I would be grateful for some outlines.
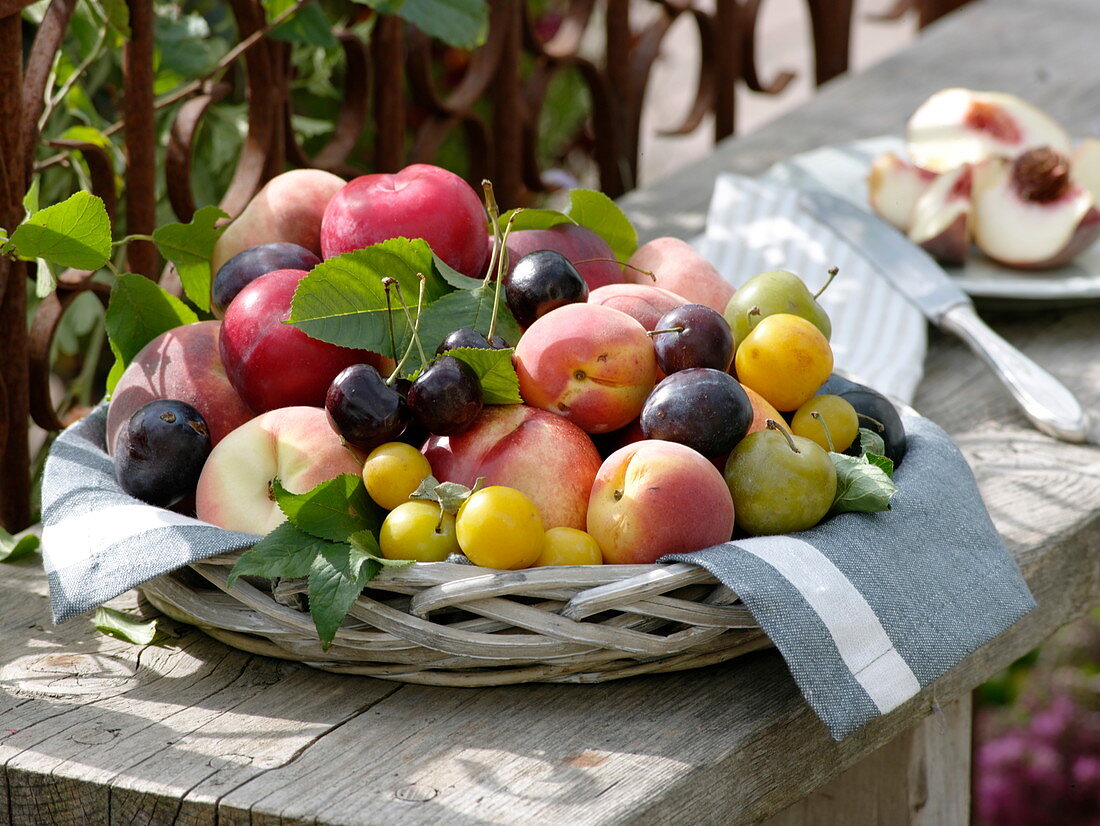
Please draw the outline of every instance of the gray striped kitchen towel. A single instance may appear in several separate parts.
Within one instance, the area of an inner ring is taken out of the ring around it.
[[[42,481],[42,549],[54,621],[58,623],[94,608],[108,600],[148,580],[201,559],[252,546],[259,538],[250,534],[228,531],[175,512],[147,505],[124,492],[115,479],[113,461],[105,449],[106,404],[101,404],[89,415],[61,433],[50,450]]]
[[[802,693],[836,739],[842,739],[873,718],[893,710],[1032,610],[1036,604],[1014,561],[995,530],[966,461],[949,437],[927,418],[905,417],[908,449],[894,476],[899,489],[888,511],[874,514],[844,513],[796,535],[744,539],[694,553],[669,556],[664,559],[702,565],[738,595],[784,657]]]

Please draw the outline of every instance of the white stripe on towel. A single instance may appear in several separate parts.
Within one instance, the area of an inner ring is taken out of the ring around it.
[[[43,527],[42,544],[49,547],[49,553],[44,555],[44,563],[47,573],[83,563],[87,565],[96,557],[96,550],[108,550],[116,543],[150,530],[185,525],[207,525],[202,521],[166,510],[139,504],[126,504],[99,509],[88,513],[71,516],[55,524]]]
[[[817,614],[832,637],[843,661],[882,714],[888,712],[919,692],[921,686],[911,669],[894,647],[876,614],[863,596],[833,563],[808,542],[788,536],[754,538],[737,544],[771,566],[794,586]]]

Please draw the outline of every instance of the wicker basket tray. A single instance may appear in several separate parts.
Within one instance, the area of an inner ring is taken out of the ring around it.
[[[598,682],[641,674],[680,670],[718,663],[772,645],[735,594],[704,570],[688,564],[572,566],[500,571],[449,562],[421,563],[401,569],[386,569],[357,600],[328,650],[322,650],[312,619],[304,607],[305,580],[238,580],[230,590],[226,577],[238,554],[212,558],[144,584],[141,589],[150,603],[172,618],[198,627],[221,642],[248,652],[298,661],[323,670],[431,685],[482,686],[534,682]]]

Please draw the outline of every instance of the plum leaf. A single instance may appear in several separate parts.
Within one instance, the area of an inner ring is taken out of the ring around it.
[[[79,191],[64,201],[33,213],[14,230],[5,245],[25,260],[44,259],[57,266],[85,270],[96,270],[106,265],[111,255],[111,226],[103,201],[89,192]]]
[[[566,212],[569,217],[577,223],[596,233],[608,244],[619,261],[625,263],[638,247],[638,238],[636,230],[620,207],[604,193],[595,190],[573,189],[570,194],[570,202]]]
[[[291,578],[308,576],[315,558],[329,541],[312,536],[289,522],[284,522],[256,543],[253,547],[242,554],[227,577],[230,588],[239,576],[280,577]]]
[[[344,618],[367,582],[374,578],[382,568],[381,564],[368,553],[347,543],[325,543],[314,558],[308,576],[308,586],[310,610],[323,649],[327,650]]]
[[[481,386],[484,404],[493,405],[522,404],[523,400],[520,394],[518,377],[512,362],[513,348],[498,350],[479,348],[464,347],[449,350],[445,353],[461,360],[474,369],[478,376]]]
[[[110,346],[116,357],[116,364],[108,381],[108,392],[112,391],[122,371],[146,344],[161,333],[178,326],[198,321],[197,315],[179,299],[169,294],[158,285],[141,275],[124,274],[117,279],[113,287],[105,317],[105,324]]]
[[[156,617],[147,621],[139,620],[113,609],[100,606],[94,616],[93,623],[97,630],[107,635],[138,645],[148,645],[153,644],[166,637],[179,636],[165,624],[163,617]]]
[[[830,452],[829,455],[835,465],[837,476],[836,494],[830,513],[857,512],[871,513],[890,509],[890,499],[899,489],[882,468],[870,462],[864,457],[856,457]]]
[[[210,297],[212,276],[211,261],[215,244],[223,229],[216,226],[217,220],[229,216],[216,206],[205,206],[198,210],[189,223],[172,223],[156,229],[152,236],[160,253],[175,265],[186,295],[195,305],[205,312],[210,311]]]
[[[4,528],[0,527],[0,562],[14,562],[21,558],[26,557],[39,547],[40,542],[39,536],[32,534],[27,534],[17,537],[7,532]]]
[[[362,531],[378,531],[384,516],[382,510],[371,500],[365,489],[361,477],[351,474],[341,474],[331,479],[320,483],[308,492],[297,494],[287,491],[277,477],[272,482],[272,492],[279,507],[293,525],[312,536],[336,542],[347,541],[350,536]]]

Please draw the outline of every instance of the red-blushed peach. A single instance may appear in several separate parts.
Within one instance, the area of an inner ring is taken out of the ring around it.
[[[622,269],[609,245],[596,233],[582,226],[571,224],[561,224],[546,230],[519,230],[509,233],[506,247],[509,257],[509,273],[521,257],[531,252],[542,249],[554,250],[562,254],[573,263],[591,290],[610,284],[623,283],[625,279]]]
[[[271,494],[271,483],[277,476],[285,490],[303,494],[322,482],[344,473],[360,475],[362,463],[329,424],[324,408],[300,406],[275,409],[256,417],[230,433],[213,449],[203,468],[196,491],[196,513],[199,519],[226,529],[265,535],[284,521],[285,517]]]
[[[220,321],[210,320],[179,326],[159,335],[142,348],[124,371],[111,396],[106,426],[107,451],[113,456],[114,443],[122,426],[140,406],[157,399],[175,399],[191,405],[201,413],[209,429],[212,443],[216,445],[225,435],[255,415],[230,384],[220,358],[219,345]]]
[[[486,407],[470,428],[455,436],[431,436],[422,448],[437,480],[457,482],[472,488],[478,477],[485,477],[485,485],[499,485],[519,489],[534,502],[547,528],[564,526],[584,530],[589,493],[602,460],[588,435],[574,424],[553,414],[524,404]]]
[[[703,304],[723,313],[735,290],[704,257],[686,242],[672,237],[661,237],[652,240],[638,248],[628,261],[631,266],[627,268],[627,280],[634,283],[651,284],[668,290],[685,298],[689,302]],[[656,280],[641,272],[637,269],[652,273]]]
[[[656,440],[644,440],[626,446],[607,457],[596,476],[589,500],[587,530],[599,543],[605,563],[648,564],[669,553],[694,551],[727,541],[731,538],[734,525],[734,504],[721,472],[697,451],[678,443]]]
[[[274,242],[287,242],[298,244],[320,256],[321,252],[320,236],[322,216],[329,201],[346,183],[342,178],[326,171],[315,169],[299,169],[285,172],[271,179],[249,202],[216,242],[211,262],[212,272],[216,274],[223,264],[235,255],[254,246]]]
[[[321,241],[325,259],[396,237],[423,238],[435,254],[453,268],[470,277],[478,277],[484,269],[487,256],[487,218],[479,196],[463,178],[448,170],[429,164],[412,164],[394,174],[376,173],[360,176],[351,181],[333,197],[326,208],[322,224]]]
[[[527,403],[565,417],[588,433],[603,433],[623,427],[638,416],[655,381],[657,366],[653,345],[646,331],[639,322],[626,314],[608,307],[579,303],[560,307],[537,319],[521,338],[515,349],[514,360],[522,396]]]
[[[647,331],[653,331],[660,317],[670,310],[688,303],[686,299],[670,291],[651,284],[624,283],[607,285],[590,292],[587,303],[606,306],[624,312],[639,321]]]

